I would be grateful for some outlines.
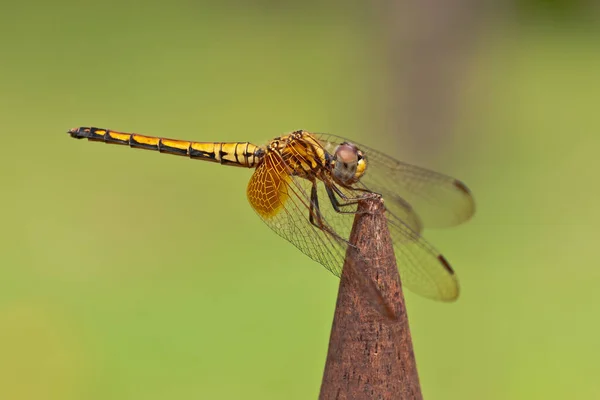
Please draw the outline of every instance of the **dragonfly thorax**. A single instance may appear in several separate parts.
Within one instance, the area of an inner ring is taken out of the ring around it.
[[[358,182],[365,172],[367,164],[364,154],[354,145],[345,141],[344,143],[338,145],[334,153],[331,165],[333,177],[339,182],[345,185],[350,185]]]
[[[287,168],[290,175],[306,178],[311,180],[324,174],[327,170],[327,165],[326,152],[322,147],[319,141],[306,131],[296,131],[284,136],[273,140],[269,143],[267,152],[277,153]]]

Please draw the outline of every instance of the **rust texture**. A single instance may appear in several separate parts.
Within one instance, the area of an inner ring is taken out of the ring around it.
[[[353,227],[350,240],[363,255],[359,257],[356,249],[349,248],[341,278],[325,369],[319,398],[323,400],[364,399],[418,399],[422,398],[401,284],[389,232],[384,215],[383,201],[378,197],[361,202]],[[365,281],[373,284],[379,298],[373,299],[371,290],[365,290]],[[389,313],[382,312],[382,308],[388,309]],[[379,306],[384,301],[384,307]]]

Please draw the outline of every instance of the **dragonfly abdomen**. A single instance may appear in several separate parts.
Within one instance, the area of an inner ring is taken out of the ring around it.
[[[197,142],[171,139],[112,131],[107,129],[88,127],[80,127],[67,131],[71,136],[78,139],[87,139],[93,141],[100,141],[110,144],[128,145],[133,148],[151,150],[174,155],[187,156],[193,159],[199,159],[229,165],[252,168],[256,166],[264,154],[263,149],[248,142]]]

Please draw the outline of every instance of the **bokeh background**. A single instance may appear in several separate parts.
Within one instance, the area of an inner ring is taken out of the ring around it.
[[[252,212],[244,194],[250,171],[124,148],[69,139],[65,130],[82,125],[201,141],[250,141],[260,144],[287,131],[299,129],[333,133],[363,141],[405,160],[456,176],[470,185],[479,206],[474,220],[453,230],[426,231],[427,237],[454,263],[463,291],[457,304],[440,304],[406,293],[423,394],[430,399],[600,398],[598,357],[600,264],[598,260],[600,111],[600,8],[595,2],[545,1],[478,2],[466,0],[414,2],[136,1],[31,1],[1,4],[0,21],[0,240],[0,399],[310,399],[318,396],[339,280],[270,231]]]

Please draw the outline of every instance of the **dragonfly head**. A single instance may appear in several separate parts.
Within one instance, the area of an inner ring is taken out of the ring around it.
[[[333,162],[333,175],[335,179],[344,184],[349,185],[355,183],[360,180],[366,170],[367,164],[364,154],[354,145],[345,141],[337,147],[334,153]]]

